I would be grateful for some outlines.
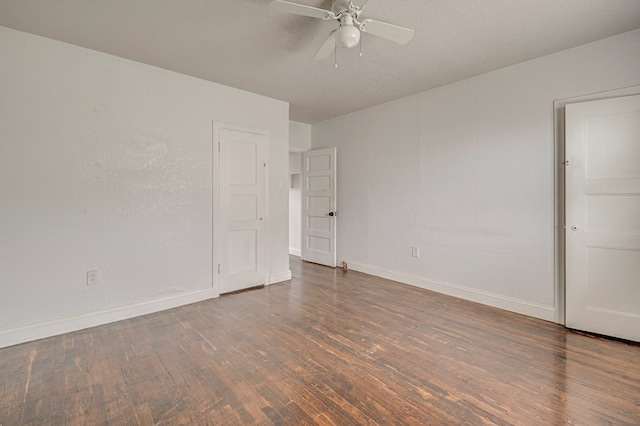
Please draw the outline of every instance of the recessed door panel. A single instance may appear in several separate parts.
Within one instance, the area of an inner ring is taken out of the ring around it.
[[[307,176],[307,191],[330,191],[331,187],[330,182],[331,180],[329,176]]]
[[[326,217],[322,217],[308,216],[308,229],[313,231],[326,232],[331,232],[331,217],[327,216]]]
[[[257,253],[258,242],[257,237],[257,231],[254,229],[248,229],[244,230],[234,230],[229,232],[228,246],[229,256],[229,264],[228,271],[229,275],[234,275],[240,273],[253,272],[257,271],[258,266],[257,261],[258,256]]]
[[[229,151],[228,156],[230,178],[229,183],[232,185],[238,185],[255,186],[257,182],[257,168],[258,156],[257,147],[254,143],[246,142],[239,140],[230,140],[226,147]]]
[[[640,178],[640,171],[638,167],[640,156],[640,145],[636,136],[640,134],[640,112],[630,112],[619,114],[590,116],[585,119],[587,137],[586,142],[586,150],[587,178]]]
[[[307,209],[310,210],[326,211],[327,212],[331,210],[331,198],[324,196],[306,196],[307,204]]]
[[[587,197],[587,228],[593,232],[602,231],[632,233],[636,233],[640,234],[640,196],[616,195],[608,195],[606,196],[593,196]]]
[[[325,254],[329,253],[331,249],[331,242],[330,238],[326,238],[314,236],[309,236],[308,239],[307,249],[318,253]]]
[[[331,155],[330,154],[326,155],[322,155],[307,157],[308,165],[307,171],[327,171],[331,170]]]
[[[258,197],[255,195],[230,195],[230,203],[229,207],[230,215],[235,220],[257,220],[257,209]]]
[[[640,317],[637,311],[637,304],[640,299],[640,286],[637,282],[640,278],[640,250],[616,250],[592,247],[587,249],[587,272],[586,301],[587,309],[615,312],[620,314]],[[615,271],[615,279],[612,279],[612,271]]]

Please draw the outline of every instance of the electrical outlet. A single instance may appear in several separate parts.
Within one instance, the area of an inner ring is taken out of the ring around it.
[[[86,284],[89,286],[97,285],[99,282],[99,277],[98,270],[89,270],[91,271],[87,271],[87,280]]]
[[[412,247],[412,257],[413,257],[419,258],[420,256],[420,252],[419,254],[420,248],[418,247]]]

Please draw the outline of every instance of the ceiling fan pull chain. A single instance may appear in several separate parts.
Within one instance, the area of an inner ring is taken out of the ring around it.
[[[363,56],[362,50],[363,38],[360,39],[359,47],[360,51],[359,53],[359,57],[362,58]]]
[[[336,69],[338,68],[337,57],[337,53],[338,49],[336,45],[336,48],[334,50],[334,65]]]

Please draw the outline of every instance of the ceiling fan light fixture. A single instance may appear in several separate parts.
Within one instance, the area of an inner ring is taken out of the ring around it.
[[[337,31],[335,35],[336,37],[336,41],[340,46],[348,48],[352,48],[358,45],[360,38],[360,33],[359,29],[352,25],[342,25]]]

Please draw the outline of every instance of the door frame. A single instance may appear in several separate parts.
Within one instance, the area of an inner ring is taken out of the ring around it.
[[[293,254],[289,249],[289,255],[298,256],[301,260],[302,256],[301,250],[302,246],[302,186],[300,189],[300,205],[298,206],[300,210],[300,214],[298,219],[300,220],[299,232],[300,234],[300,240],[299,242],[300,250],[298,254]],[[290,145],[288,153],[300,154],[301,158],[300,170],[301,186],[302,184],[302,154],[307,151],[311,150],[311,148],[291,147]],[[290,163],[288,167],[289,185],[289,193],[291,190],[291,186],[290,188],[291,180],[291,166]],[[291,211],[291,207],[289,204],[289,214]],[[291,221],[291,216],[289,219],[289,226]]]
[[[555,145],[554,146],[554,184],[555,188],[554,207],[554,289],[554,302],[555,322],[562,325],[566,325],[566,260],[565,255],[566,251],[565,230],[566,223],[565,210],[565,145],[565,107],[569,104],[613,98],[640,94],[640,85],[618,89],[556,100],[553,103]]]
[[[300,239],[299,243],[300,247],[300,251],[299,255],[294,255],[302,259],[302,188],[300,188],[300,194],[301,192],[300,199],[300,230],[299,228],[300,235]],[[289,153],[297,153],[301,154],[301,164],[302,162],[302,155],[303,153],[312,149],[311,147],[307,148],[300,147],[294,146],[289,146]],[[303,180],[302,175],[302,163],[301,165],[301,169],[300,173],[301,177],[301,185]],[[289,173],[289,179],[291,178],[291,174]],[[291,252],[288,253],[292,256]],[[289,170],[290,172],[290,164],[289,166]]]
[[[265,151],[265,199],[264,232],[265,244],[262,245],[265,265],[264,278],[265,286],[269,284],[269,278],[270,252],[268,249],[269,237],[269,132],[261,129],[254,128],[249,126],[232,123],[212,120],[212,164],[213,168],[212,179],[212,253],[212,287],[216,296],[220,296],[220,257],[222,240],[217,236],[220,234],[221,224],[220,211],[221,207],[220,196],[220,169],[219,165],[220,157],[219,151],[220,137],[220,129],[226,129],[262,135],[266,137],[267,143]]]

